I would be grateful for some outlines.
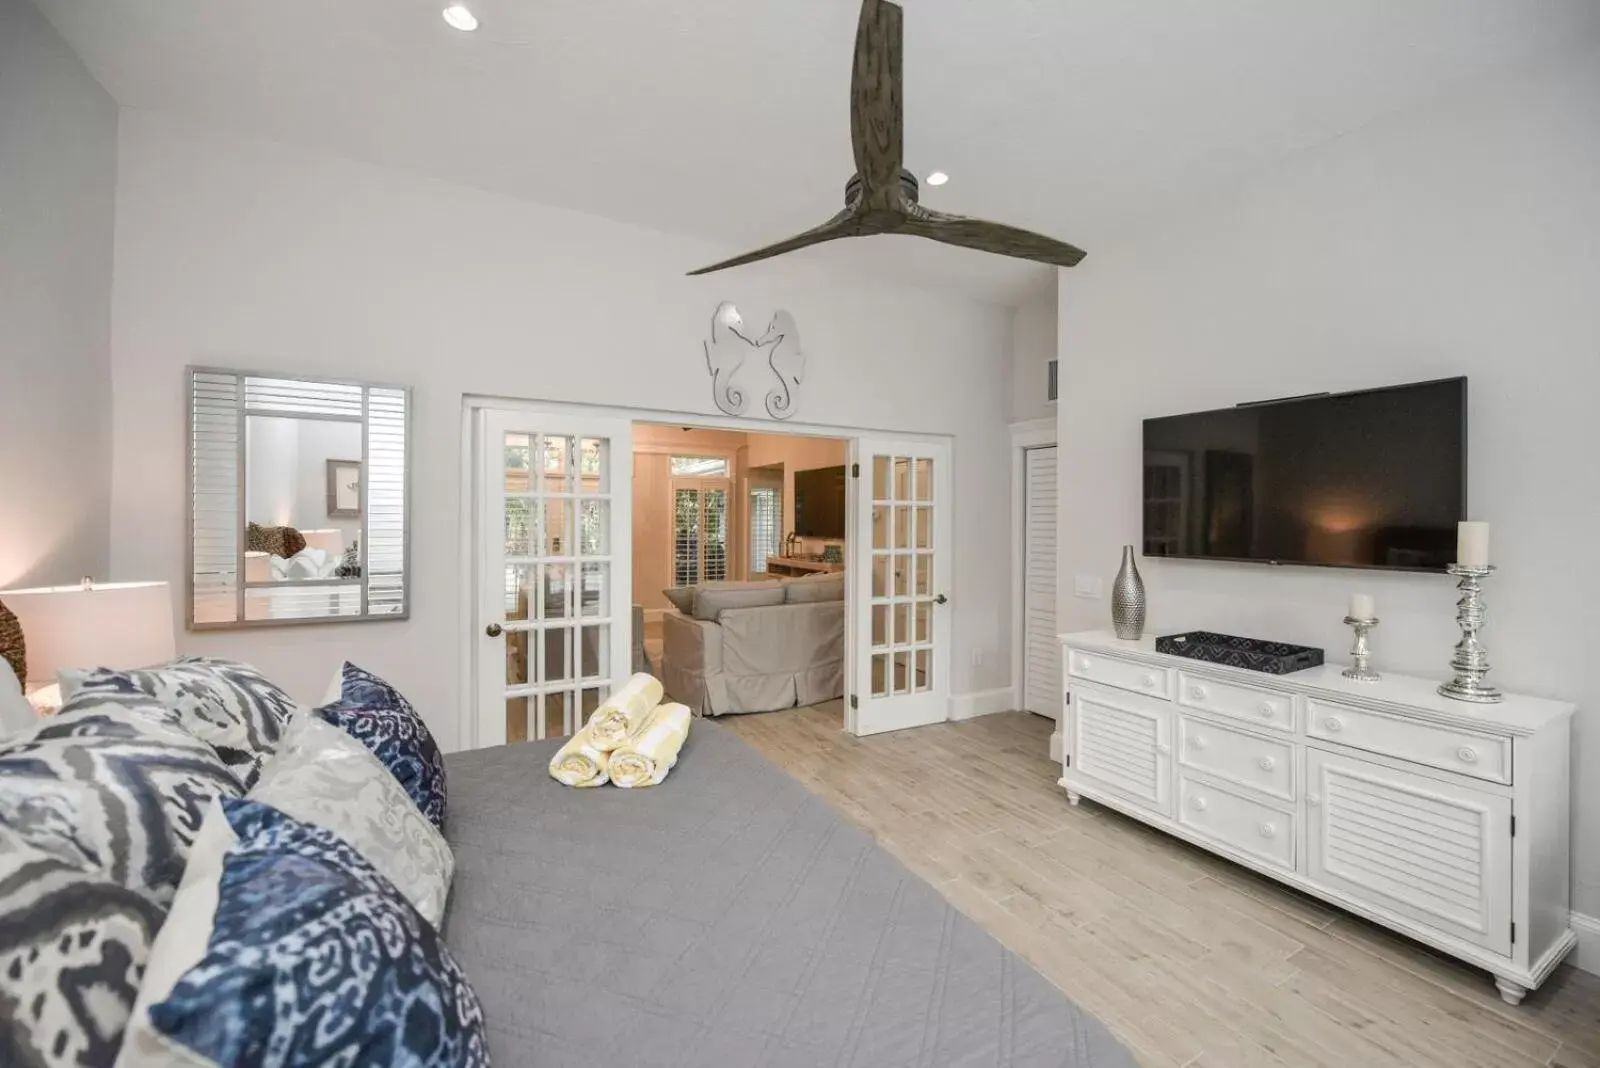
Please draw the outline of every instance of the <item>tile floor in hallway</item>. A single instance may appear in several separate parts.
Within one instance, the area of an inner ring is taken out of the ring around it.
[[[1600,1068],[1600,978],[1565,965],[1518,1008],[1502,1003],[1489,976],[1091,803],[1071,808],[1055,783],[1061,769],[1047,758],[1050,721],[1018,711],[861,739],[842,734],[839,702],[811,708],[718,720],[876,836],[883,845],[1110,1027],[1148,1066],[1450,1066],[1454,1068]]]

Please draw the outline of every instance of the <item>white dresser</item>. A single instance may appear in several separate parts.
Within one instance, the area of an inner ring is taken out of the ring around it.
[[[1514,696],[1497,705],[1474,705],[1441,697],[1434,681],[1392,675],[1368,684],[1344,679],[1337,664],[1279,677],[1156,653],[1153,639],[1120,641],[1107,631],[1062,635],[1066,710],[1062,732],[1063,785],[1072,804],[1084,796],[1492,972],[1503,998],[1514,1005],[1540,984],[1575,944],[1569,913],[1569,703]]]

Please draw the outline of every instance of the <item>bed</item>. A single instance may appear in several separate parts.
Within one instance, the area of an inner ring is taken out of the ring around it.
[[[454,754],[448,760],[450,798],[446,833],[457,860],[445,928],[446,939],[482,998],[496,1068],[624,1065],[673,1067],[963,1065],[1118,1068],[1136,1063],[1107,1030],[859,830],[768,760],[716,724],[698,719],[672,776],[653,790],[569,789],[549,779],[544,769],[559,741],[536,742]]]

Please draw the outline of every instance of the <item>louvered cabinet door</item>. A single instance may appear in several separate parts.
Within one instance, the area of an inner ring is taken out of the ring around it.
[[[1307,749],[1308,877],[1349,898],[1377,906],[1499,953],[1511,950],[1511,798],[1318,750]]]
[[[1072,728],[1072,772],[1092,778],[1100,785],[1130,801],[1166,816],[1172,814],[1171,710],[1135,697],[1112,697],[1079,686],[1073,695]]]

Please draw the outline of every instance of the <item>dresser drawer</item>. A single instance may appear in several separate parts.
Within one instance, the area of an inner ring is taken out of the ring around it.
[[[1182,767],[1195,769],[1219,778],[1258,790],[1286,801],[1293,801],[1296,797],[1294,746],[1287,740],[1260,737],[1182,714],[1179,718],[1179,760]]]
[[[1192,675],[1186,671],[1178,671],[1178,701],[1182,705],[1199,710],[1232,717],[1263,727],[1291,732],[1295,730],[1294,700],[1291,695]]]
[[[1173,685],[1173,670],[1152,666],[1100,653],[1088,653],[1075,649],[1070,651],[1068,659],[1068,675],[1109,686],[1167,700],[1171,700]]]
[[[1307,734],[1311,737],[1494,782],[1511,783],[1511,740],[1459,729],[1432,725],[1311,698],[1307,703]]]
[[[1178,822],[1194,832],[1275,866],[1292,871],[1296,865],[1295,838],[1295,821],[1292,815],[1243,795],[1179,774]]]

